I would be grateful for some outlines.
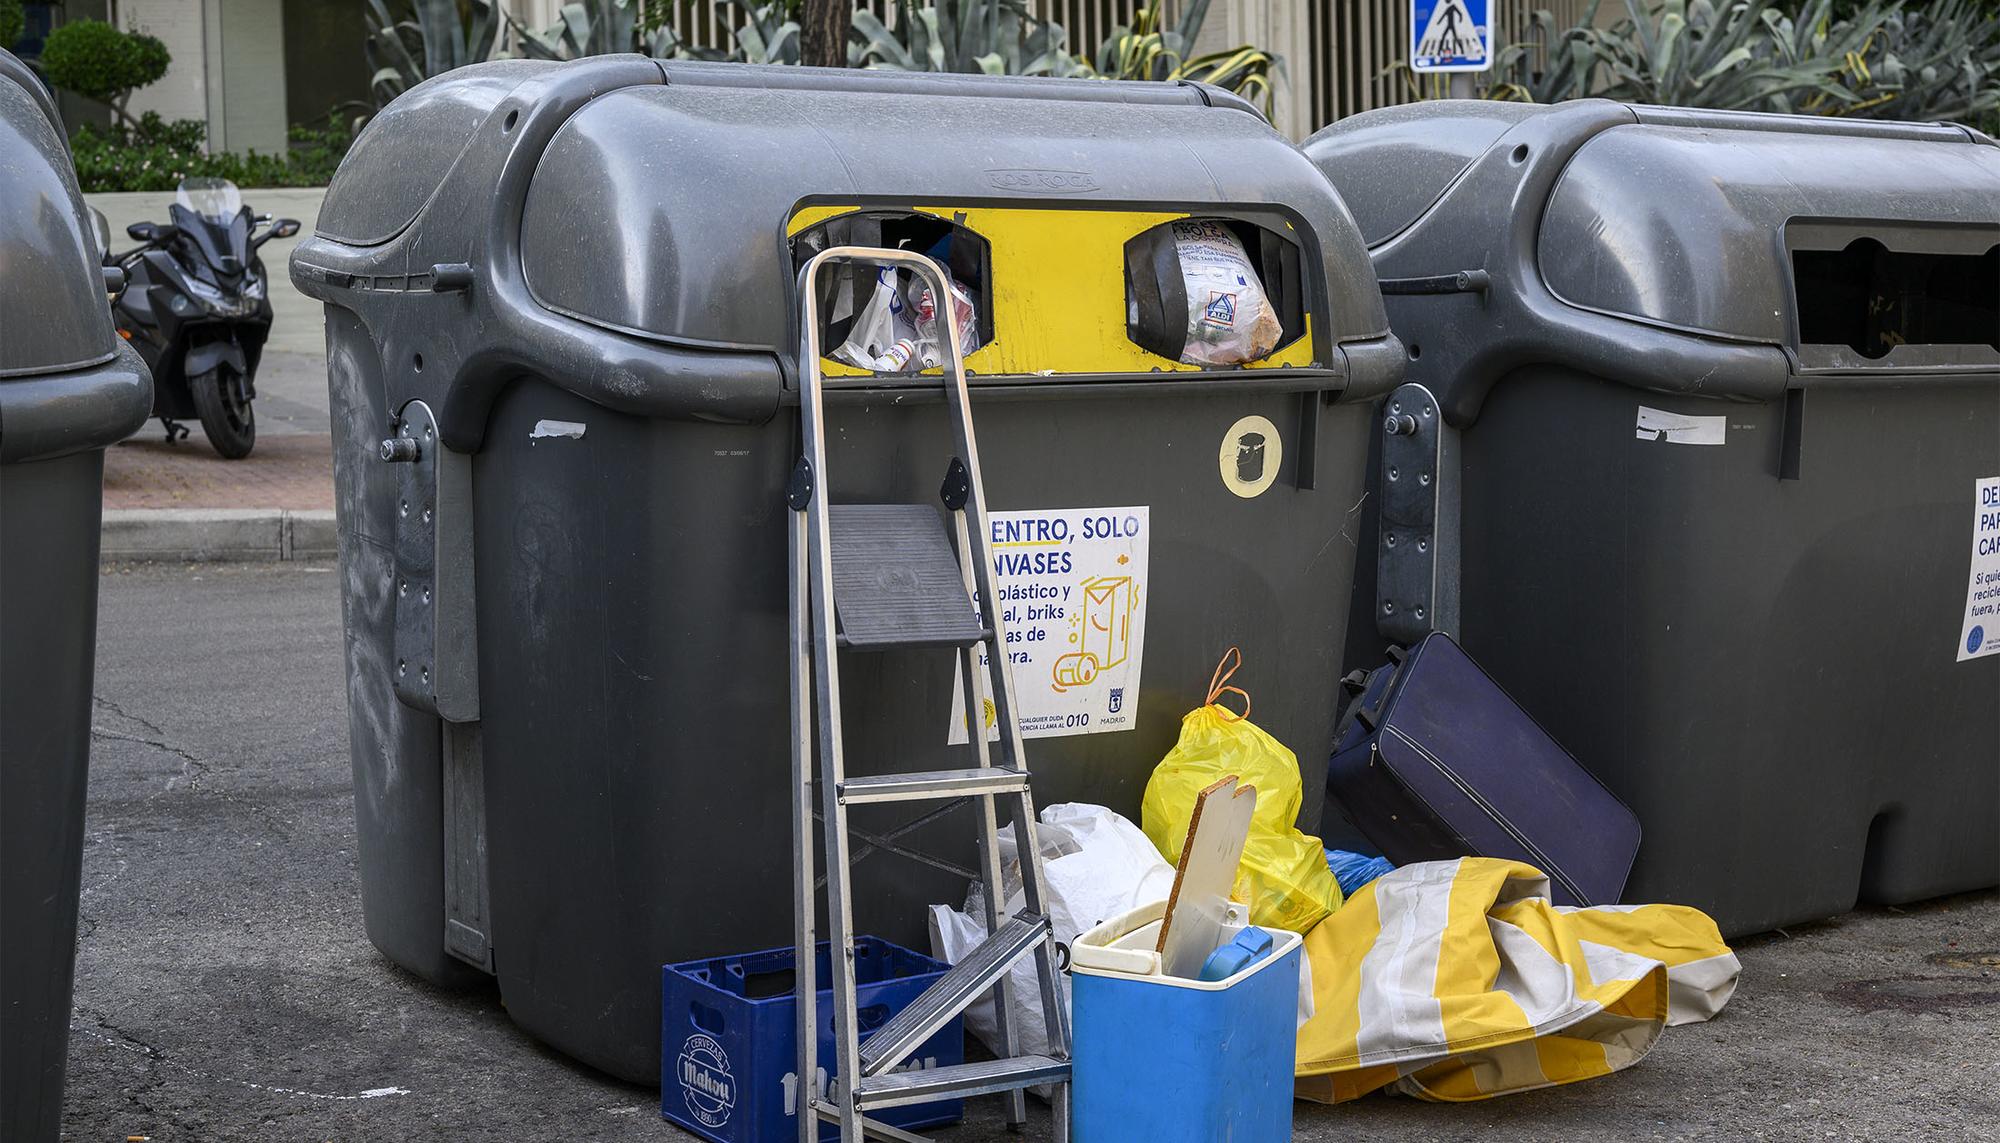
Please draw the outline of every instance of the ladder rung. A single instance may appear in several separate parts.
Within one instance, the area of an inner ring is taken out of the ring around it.
[[[1049,918],[1040,914],[1023,914],[1012,917],[968,955],[859,1046],[861,1073],[864,1077],[877,1075],[901,1062],[944,1025],[990,989],[1026,954],[1045,940],[1049,932]]]
[[[864,1079],[855,1090],[855,1102],[861,1108],[883,1108],[947,1098],[967,1097],[1048,1083],[1067,1082],[1071,1065],[1046,1055],[1031,1055],[1008,1059],[988,1060],[927,1069],[897,1071]]]
[[[1019,771],[994,767],[852,777],[840,785],[841,800],[849,805],[935,798],[949,798],[1017,792],[1028,788],[1029,776]]]

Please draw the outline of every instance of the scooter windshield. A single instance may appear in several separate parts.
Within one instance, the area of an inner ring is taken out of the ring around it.
[[[242,208],[242,198],[239,190],[231,180],[213,177],[197,177],[183,180],[176,190],[176,204],[208,221],[226,225]]]

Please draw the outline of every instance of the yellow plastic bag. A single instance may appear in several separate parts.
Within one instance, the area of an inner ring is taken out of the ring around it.
[[[1257,789],[1257,801],[1233,896],[1251,906],[1251,923],[1305,933],[1340,906],[1343,897],[1318,841],[1294,827],[1302,798],[1300,773],[1294,753],[1248,720],[1250,700],[1245,690],[1225,684],[1241,663],[1241,652],[1232,647],[1218,667],[1205,705],[1185,715],[1180,739],[1151,775],[1142,802],[1142,829],[1170,863],[1180,859],[1197,794],[1223,776],[1235,775]],[[1245,711],[1240,715],[1216,702],[1225,692],[1241,696]]]

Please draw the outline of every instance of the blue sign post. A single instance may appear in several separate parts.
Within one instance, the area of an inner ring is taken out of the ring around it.
[[[1476,72],[1490,70],[1492,63],[1493,47],[1489,0],[1412,0],[1412,42],[1410,60],[1412,70],[1418,73]]]

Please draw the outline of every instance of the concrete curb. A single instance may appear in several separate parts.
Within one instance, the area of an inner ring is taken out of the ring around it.
[[[278,509],[108,509],[102,514],[100,562],[206,562],[332,560],[336,554],[335,514],[330,510],[298,511]]]

